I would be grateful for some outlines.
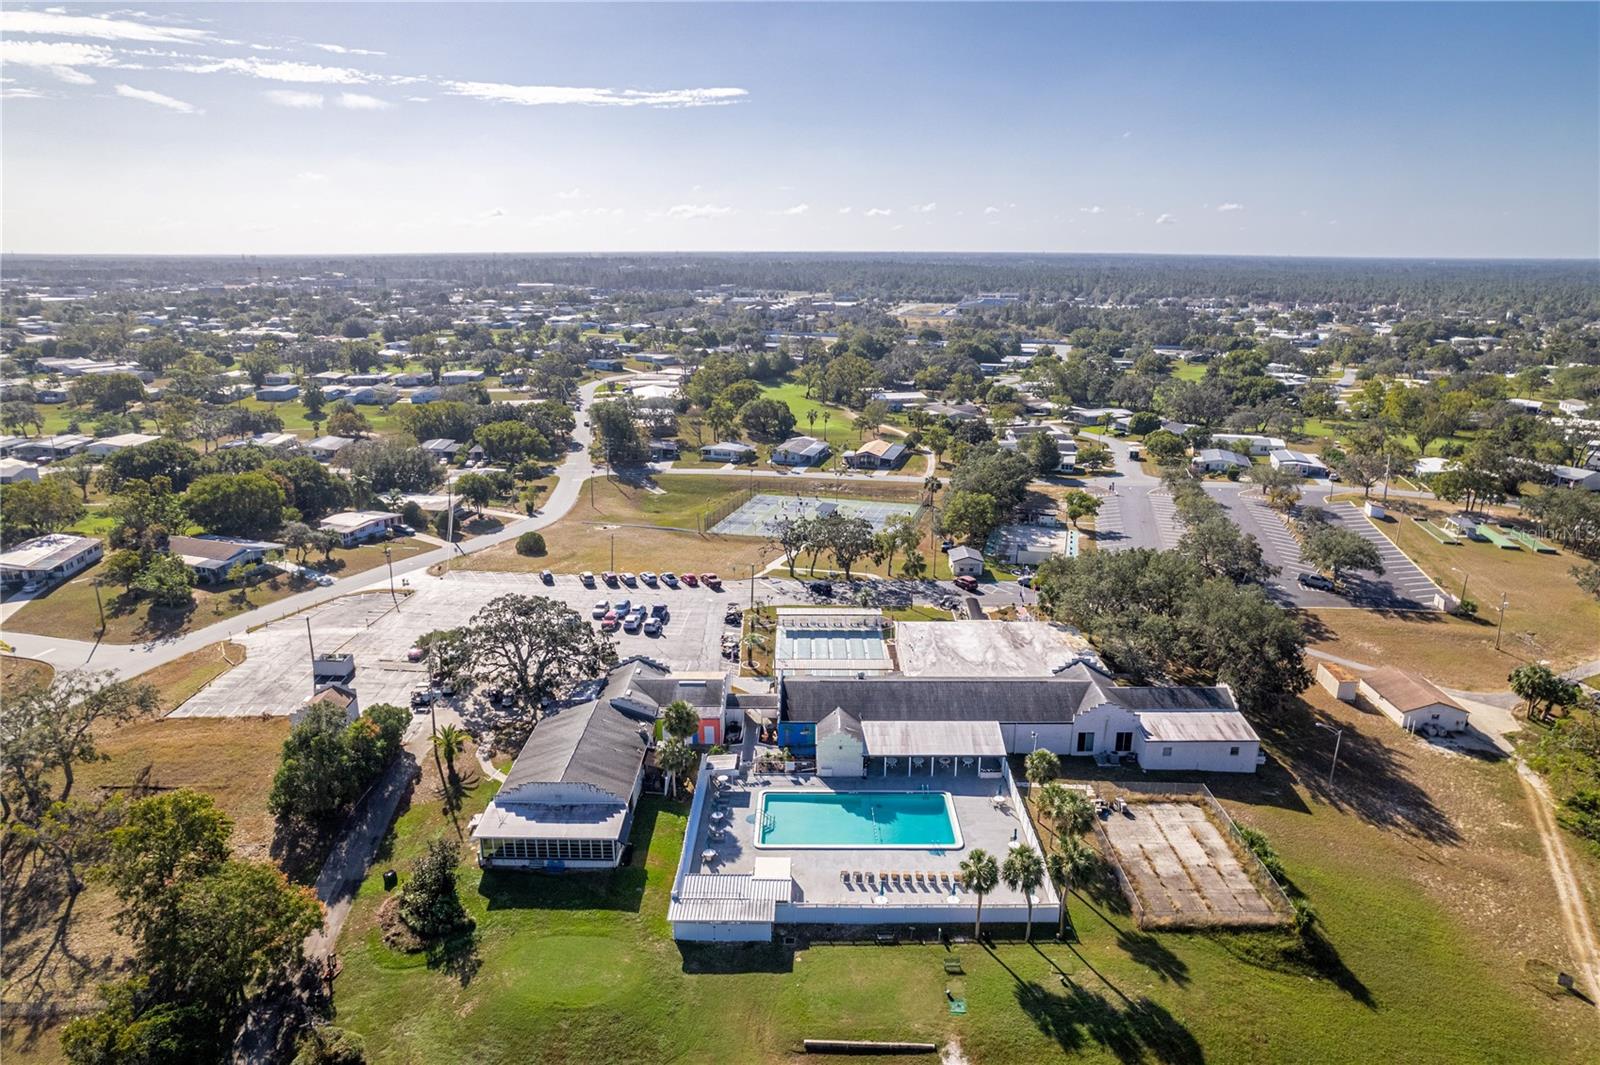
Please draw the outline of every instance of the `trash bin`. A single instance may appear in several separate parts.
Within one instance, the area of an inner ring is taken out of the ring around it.
[[[397,872],[392,869],[384,871],[383,878],[383,882],[385,890],[392,890],[397,886],[398,880]]]

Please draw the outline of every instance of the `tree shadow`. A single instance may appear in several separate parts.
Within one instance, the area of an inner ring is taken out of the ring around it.
[[[1121,1062],[1203,1063],[1205,1057],[1197,1040],[1168,1010],[1146,997],[1126,1001],[1120,1008],[1102,995],[1075,984],[1069,976],[1061,976],[1066,993],[1057,993],[1035,982],[1018,982],[1012,993],[1019,1007],[1041,1032],[1054,1040],[1064,1053],[1078,1053],[1093,1043],[1113,1055]]]
[[[469,930],[435,940],[426,947],[426,964],[429,969],[438,970],[455,979],[462,988],[468,987],[481,968],[482,962],[478,949],[478,939],[475,931]]]
[[[678,941],[677,946],[681,956],[683,972],[691,975],[759,973],[791,974],[794,966],[794,949],[779,943],[731,944],[698,943]]]
[[[1117,946],[1126,952],[1133,961],[1149,969],[1163,980],[1171,982],[1181,987],[1190,984],[1188,965],[1153,935],[1132,929],[1119,929],[1117,931]]]

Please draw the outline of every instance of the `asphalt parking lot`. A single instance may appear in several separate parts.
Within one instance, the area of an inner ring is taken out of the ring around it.
[[[219,678],[173,712],[176,717],[215,717],[284,716],[293,713],[311,692],[307,622],[317,653],[342,652],[356,656],[355,688],[364,706],[384,702],[407,705],[411,689],[426,678],[423,664],[406,662],[406,653],[421,633],[462,625],[492,598],[508,593],[537,594],[565,602],[593,625],[592,608],[597,601],[627,598],[638,604],[667,603],[669,617],[659,637],[618,631],[613,634],[619,656],[645,654],[679,671],[704,671],[722,668],[721,643],[722,633],[737,631],[722,620],[728,602],[747,605],[729,590],[718,594],[705,589],[587,589],[575,575],[557,575],[554,585],[544,585],[537,576],[466,571],[439,578],[413,576],[410,596],[402,596],[397,609],[388,592],[370,592],[344,597],[314,611],[280,620],[236,639],[247,648],[247,661]],[[747,583],[736,587],[748,596]]]

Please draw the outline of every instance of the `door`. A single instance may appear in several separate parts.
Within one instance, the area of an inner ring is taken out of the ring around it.
[[[718,742],[717,729],[715,723],[703,723],[701,727],[701,735],[700,742],[705,745],[709,746],[714,745]]]

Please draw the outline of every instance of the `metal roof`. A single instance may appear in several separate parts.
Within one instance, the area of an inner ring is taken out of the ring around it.
[[[862,723],[868,755],[876,757],[889,756],[954,756],[959,755],[1004,756],[1006,751],[998,723],[994,721],[870,721]]]
[[[1243,716],[1236,711],[1149,711],[1138,714],[1141,727],[1148,739],[1161,742],[1259,742],[1259,737]]]

